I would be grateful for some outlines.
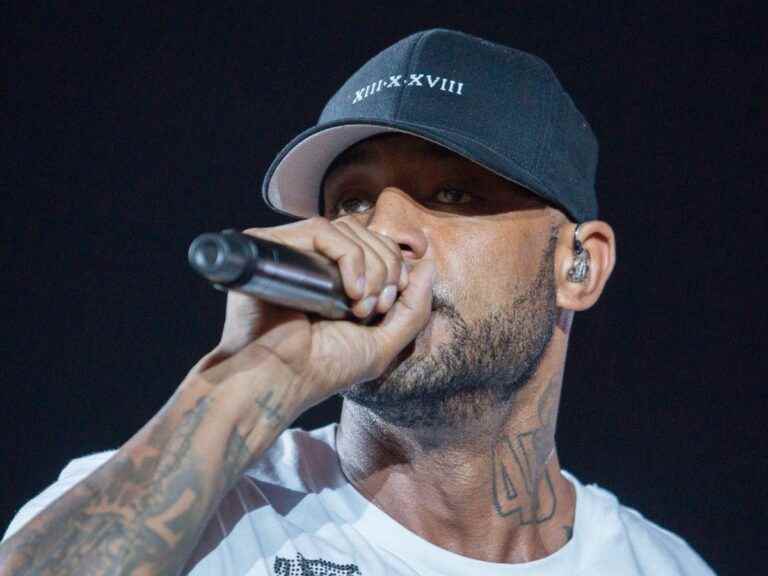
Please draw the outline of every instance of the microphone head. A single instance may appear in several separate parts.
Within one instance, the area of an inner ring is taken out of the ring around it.
[[[205,233],[195,238],[190,245],[188,253],[188,261],[192,268],[202,276],[211,282],[222,283],[228,283],[237,280],[242,274],[246,266],[246,262],[237,251],[233,251],[226,235],[215,233]]]
[[[196,269],[203,271],[215,270],[217,266],[223,262],[223,245],[212,237],[204,237],[196,241],[196,245],[190,251],[191,262]]]

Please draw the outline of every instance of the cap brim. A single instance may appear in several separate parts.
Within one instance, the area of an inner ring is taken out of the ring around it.
[[[399,132],[422,138],[444,147],[500,176],[526,188],[535,194],[556,205],[568,214],[572,213],[538,179],[506,157],[468,137],[451,131],[400,121],[383,122],[379,120],[371,121],[356,119],[352,121],[342,120],[310,128],[296,137],[278,154],[266,174],[262,188],[263,197],[268,206],[277,212],[301,218],[308,218],[319,214],[319,197],[322,180],[329,166],[339,154],[354,144],[377,134],[389,132]]]

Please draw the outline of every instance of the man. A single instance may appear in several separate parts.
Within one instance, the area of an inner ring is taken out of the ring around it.
[[[337,262],[358,322],[323,320],[230,292],[221,342],[191,370],[165,407],[120,450],[76,460],[64,470],[58,482],[25,506],[12,524],[0,551],[1,573],[252,574],[308,575],[627,574],[712,574],[710,569],[684,541],[619,504],[608,491],[585,485],[561,469],[553,441],[572,315],[596,303],[614,267],[615,249],[612,228],[598,219],[593,183],[598,149],[590,129],[547,65],[536,57],[456,32],[433,30],[411,35],[375,57],[354,74],[327,105],[317,126],[296,137],[278,156],[264,180],[265,200],[275,209],[308,219],[285,226],[249,230],[251,234],[322,254]],[[341,423],[309,432],[284,429],[304,410],[337,392],[344,396]]]

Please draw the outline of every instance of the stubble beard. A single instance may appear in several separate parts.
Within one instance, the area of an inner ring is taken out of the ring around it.
[[[343,397],[370,410],[383,420],[395,426],[417,429],[431,429],[451,426],[459,429],[512,402],[516,393],[527,383],[535,372],[554,331],[557,314],[554,279],[554,251],[557,238],[553,233],[534,280],[508,307],[493,310],[481,320],[471,324],[464,320],[450,301],[440,295],[433,298],[433,314],[442,314],[450,326],[450,340],[431,353],[411,354],[394,361],[378,379],[356,385],[342,393]]]

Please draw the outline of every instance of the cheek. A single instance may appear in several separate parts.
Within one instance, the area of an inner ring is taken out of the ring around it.
[[[511,304],[537,270],[537,262],[529,251],[518,249],[526,243],[525,234],[505,235],[487,229],[463,230],[449,230],[443,236],[441,242],[435,242],[435,249],[441,262],[442,275],[438,289],[457,307],[462,316],[467,320],[486,316],[491,308]]]

